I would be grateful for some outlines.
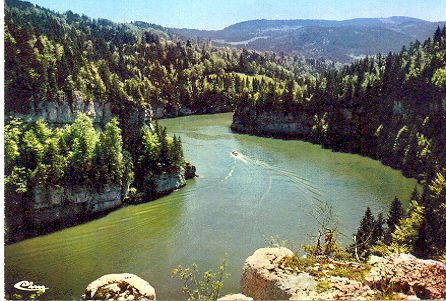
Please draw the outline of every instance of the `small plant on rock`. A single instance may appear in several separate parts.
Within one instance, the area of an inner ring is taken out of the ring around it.
[[[317,235],[313,237],[313,241],[311,244],[303,246],[303,250],[311,257],[326,257],[336,259],[344,259],[347,255],[337,243],[337,237],[339,233],[336,225],[334,212],[332,206],[326,202],[322,202],[316,206],[315,211],[312,215],[317,225]]]
[[[187,300],[202,300],[207,301],[216,300],[220,297],[220,293],[224,280],[229,274],[225,272],[227,265],[227,261],[225,258],[217,270],[218,271],[209,270],[201,274],[195,262],[191,267],[184,268],[180,266],[173,270],[173,277],[177,276],[183,283],[182,290]]]

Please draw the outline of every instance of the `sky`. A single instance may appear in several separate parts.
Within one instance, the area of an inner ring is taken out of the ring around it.
[[[60,12],[64,12],[68,10],[94,18],[105,18],[117,22],[143,21],[169,27],[205,29],[221,29],[232,24],[243,21],[257,19],[319,19],[342,20],[354,18],[373,17],[406,16],[432,21],[446,21],[446,0],[317,0],[106,0],[27,0],[33,3]]]

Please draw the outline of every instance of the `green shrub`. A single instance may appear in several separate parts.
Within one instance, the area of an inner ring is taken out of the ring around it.
[[[198,269],[197,265],[194,263],[191,267],[183,268],[181,265],[174,269],[172,277],[178,277],[183,283],[182,291],[184,294],[187,300],[203,300],[205,301],[216,300],[220,297],[220,293],[224,279],[229,275],[225,272],[227,265],[226,258],[218,268],[217,271],[209,270],[201,274]]]

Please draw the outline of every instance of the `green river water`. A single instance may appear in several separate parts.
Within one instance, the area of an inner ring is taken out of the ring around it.
[[[225,282],[224,292],[239,292],[239,282],[243,261],[258,248],[264,246],[268,237],[277,236],[300,245],[308,241],[315,228],[315,222],[311,215],[319,201],[327,202],[333,206],[339,228],[346,236],[340,238],[347,244],[368,205],[375,212],[386,211],[394,195],[406,200],[415,184],[415,180],[403,177],[400,172],[384,166],[379,162],[356,155],[333,152],[306,142],[265,138],[235,134],[230,131],[231,114],[194,116],[163,120],[161,124],[167,127],[169,133],[181,135],[186,158],[196,165],[199,177],[189,181],[187,186],[159,200],[135,206],[124,207],[96,220],[47,235],[27,240],[5,247],[6,292],[21,293],[13,288],[14,283],[25,280],[49,287],[43,298],[71,299],[79,298],[88,283],[105,274],[126,272],[136,274],[149,282],[156,288],[158,299],[178,299],[182,298],[179,280],[170,278],[172,269],[180,264],[187,265],[195,262],[202,270],[217,266],[226,253],[228,260],[228,271],[231,275]],[[231,150],[237,150],[240,155],[233,157]]]

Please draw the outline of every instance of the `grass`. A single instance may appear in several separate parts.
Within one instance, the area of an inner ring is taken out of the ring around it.
[[[356,268],[352,267],[340,266],[335,266],[335,269],[331,270],[328,270],[327,276],[335,276],[348,278],[352,280],[355,280],[359,282],[364,283],[365,282],[365,278],[369,269]]]
[[[319,294],[320,293],[328,291],[330,289],[330,285],[328,281],[320,281],[317,283],[316,290]]]
[[[297,271],[306,271],[309,267],[313,266],[317,263],[321,264],[324,260],[322,258],[302,257],[296,255],[296,256],[291,257],[287,257],[282,260],[281,264],[287,267],[289,267]]]
[[[335,276],[348,278],[363,283],[365,282],[365,278],[368,272],[371,268],[371,266],[367,264],[362,264],[358,266],[344,266],[338,265],[327,258],[323,257],[316,258],[312,257],[300,257],[296,255],[292,257],[284,258],[281,263],[283,266],[291,268],[296,271],[301,272],[306,272],[315,277],[318,278],[326,276]],[[330,262],[332,265],[332,270],[329,266]]]
[[[365,278],[372,267],[370,264],[365,263],[353,262],[347,265],[341,265],[340,263],[326,257],[301,257],[295,254],[295,256],[282,259],[280,266],[290,268],[299,273],[304,272],[308,273],[316,279],[317,283],[315,291],[318,293],[323,293],[328,291],[332,288],[329,279],[323,277],[328,277],[332,276],[343,277],[365,284]],[[393,291],[391,285],[377,290],[375,296],[374,294],[373,299],[378,300],[397,300],[401,298],[398,293]]]

